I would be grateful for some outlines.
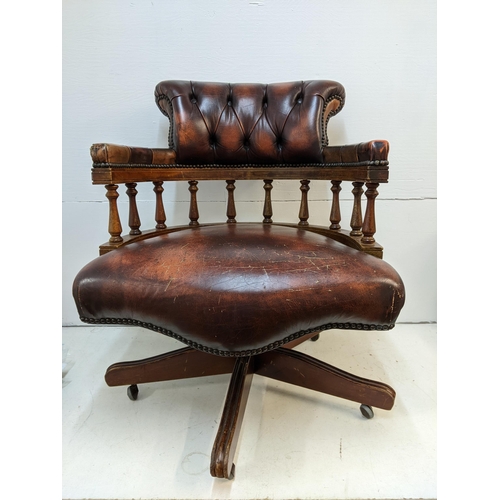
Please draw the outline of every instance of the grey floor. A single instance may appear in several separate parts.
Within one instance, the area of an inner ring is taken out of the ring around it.
[[[253,383],[235,457],[236,476],[233,482],[212,478],[209,472],[209,460],[230,375],[142,385],[137,402],[129,400],[124,387],[109,388],[102,379],[106,368],[114,362],[142,358],[182,347],[178,342],[149,331],[131,327],[81,327],[63,328],[63,367],[62,494],[64,499],[360,499],[436,499],[436,325],[401,324],[389,332],[328,331],[316,342],[307,342],[296,348],[357,375],[389,383],[397,392],[396,404],[390,412],[375,409],[375,418],[368,420],[362,417],[357,404],[256,376]]]

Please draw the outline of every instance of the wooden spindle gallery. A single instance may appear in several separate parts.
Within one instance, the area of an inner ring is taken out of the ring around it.
[[[163,197],[163,180],[152,180],[155,197],[154,230],[140,231],[141,221],[136,199],[138,193],[137,188],[141,175],[136,175],[136,182],[114,179],[114,183],[106,184],[106,196],[109,201],[109,216],[108,231],[110,235],[109,241],[101,246],[101,254],[130,242],[137,238],[144,239],[159,231],[178,230],[177,226],[167,229]],[[367,182],[356,180],[352,182],[352,209],[350,223],[350,231],[342,230],[341,223],[340,193],[342,180],[330,180],[332,193],[329,231],[338,234],[331,236],[353,247],[382,258],[382,247],[377,244],[374,236],[376,231],[375,204],[379,182]],[[298,203],[298,220],[297,227],[307,228],[315,232],[325,232],[325,227],[314,226],[309,223],[310,212],[308,196],[311,180],[307,179],[299,179],[300,199]],[[188,180],[188,189],[190,196],[188,219],[188,226],[200,226],[200,217],[197,199],[198,180]],[[122,237],[122,227],[117,203],[120,183],[125,185],[129,203],[128,220],[130,231],[128,235]],[[273,210],[271,196],[274,179],[263,179],[264,199],[262,215],[264,223],[283,224],[289,226],[290,222],[272,222]],[[226,210],[227,223],[236,223],[236,204],[234,194],[236,187],[236,179],[226,180],[227,201]],[[364,217],[362,207],[362,197],[365,193],[366,205]],[[211,176],[208,180],[221,180],[221,176]]]

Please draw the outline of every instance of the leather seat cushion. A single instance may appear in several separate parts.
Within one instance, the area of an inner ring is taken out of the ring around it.
[[[82,269],[75,279],[73,293],[82,320],[91,323],[110,323],[140,325],[168,335],[196,348],[220,355],[236,356],[253,354],[278,347],[305,334],[330,328],[387,329],[392,327],[404,303],[404,286],[397,272],[384,261],[344,245],[324,236],[300,228],[265,224],[238,223],[196,227],[161,235],[127,245],[97,258]]]

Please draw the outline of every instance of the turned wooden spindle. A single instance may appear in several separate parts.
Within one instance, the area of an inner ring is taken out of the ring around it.
[[[363,238],[361,238],[361,242],[370,244],[375,242],[374,235],[376,231],[375,214],[375,199],[378,194],[377,188],[379,185],[379,183],[366,183],[366,187],[367,189],[365,195],[367,199],[367,203],[365,213],[364,221],[362,227]]]
[[[332,201],[331,211],[330,216],[330,223],[331,221],[330,229],[335,230],[340,230],[341,228],[340,222],[341,220],[340,202],[339,198],[339,194],[342,189],[341,186],[341,181],[332,180],[331,183],[332,185],[331,190],[333,194]]]
[[[354,197],[353,207],[351,219],[350,223],[351,229],[350,236],[361,236],[362,234],[361,230],[363,223],[362,211],[361,202],[361,198],[364,191],[362,187],[365,184],[362,182],[352,182],[353,188],[352,193]]]
[[[299,221],[298,225],[305,226],[309,225],[308,221],[309,215],[308,205],[307,192],[310,190],[309,186],[310,180],[301,180],[300,182],[301,184],[300,189],[302,193],[300,208],[299,213],[299,217],[300,221]]]
[[[117,199],[119,195],[117,191],[119,185],[113,184],[108,184],[104,186],[107,190],[106,195],[109,201],[109,218],[108,231],[111,236],[109,240],[110,243],[118,243],[123,241],[123,238],[121,236],[122,228],[119,216],[117,205]]]
[[[198,221],[199,217],[196,194],[198,190],[197,183],[198,185],[198,181],[192,180],[193,181],[188,181],[189,185],[189,191],[191,195],[190,199],[189,216],[190,221],[189,226],[197,226],[199,225]]]
[[[263,223],[273,223],[272,216],[273,214],[271,198],[271,191],[273,188],[272,184],[273,180],[264,180],[265,200],[264,199],[263,217],[264,215]]]
[[[228,218],[226,223],[236,223],[236,211],[234,199],[235,180],[226,180],[226,188],[228,192],[228,196],[227,209],[226,214]]]
[[[153,191],[155,192],[156,196],[155,222],[157,222],[156,227],[157,230],[166,229],[167,226],[165,225],[166,217],[163,202],[162,194],[164,190],[163,186],[163,181],[153,181],[154,186]]]
[[[128,222],[130,229],[129,235],[139,235],[143,233],[139,230],[141,223],[137,207],[136,200],[137,190],[135,189],[138,184],[134,182],[132,183],[126,183],[127,190],[126,192],[129,198],[129,218]]]

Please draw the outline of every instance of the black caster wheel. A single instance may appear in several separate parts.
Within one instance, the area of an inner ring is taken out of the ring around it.
[[[134,384],[134,385],[129,386],[127,390],[127,394],[129,398],[130,399],[134,401],[137,400],[139,390],[137,385]]]
[[[315,342],[319,339],[320,335],[319,333],[309,339],[313,342]]]
[[[372,408],[371,406],[362,404],[360,407],[360,410],[363,416],[368,419],[372,419],[374,417],[374,413]]]

